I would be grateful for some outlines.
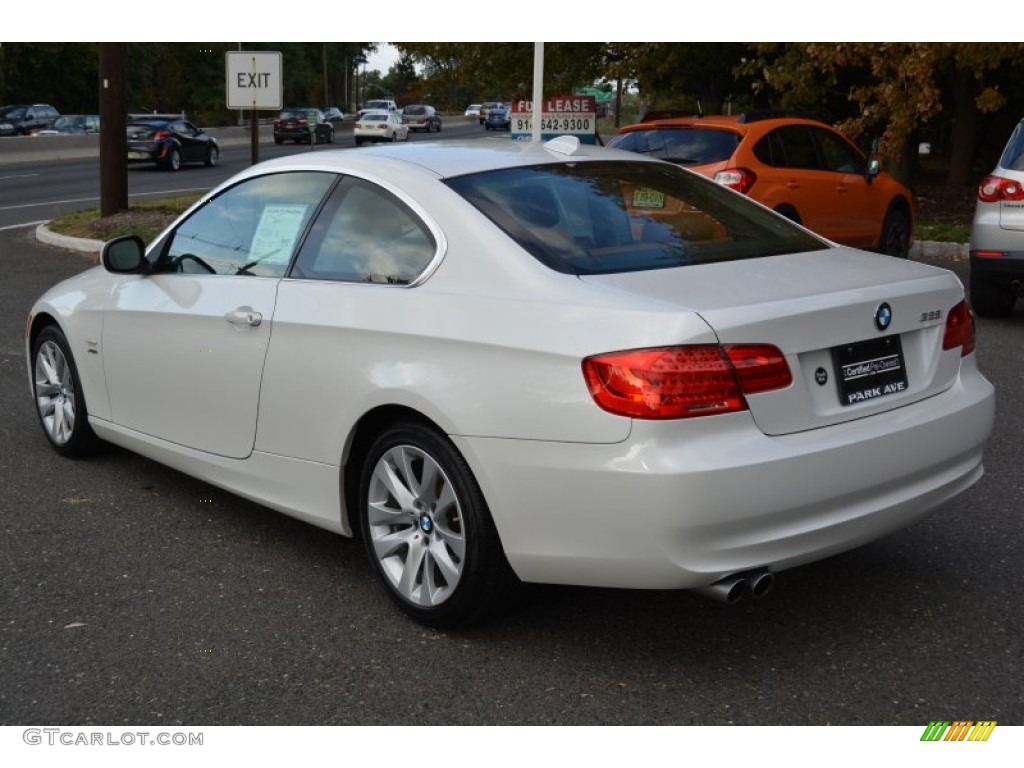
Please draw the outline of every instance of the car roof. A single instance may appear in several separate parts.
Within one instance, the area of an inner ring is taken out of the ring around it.
[[[777,127],[788,125],[805,125],[822,126],[835,130],[831,126],[820,121],[801,117],[778,117],[760,118],[748,120],[746,115],[696,115],[685,117],[669,117],[641,122],[625,126],[620,130],[620,134],[641,130],[650,130],[662,128],[686,128],[727,130],[743,135],[754,130],[766,132]]]
[[[406,173],[416,171],[425,172],[439,179],[486,171],[555,163],[611,160],[648,163],[664,162],[629,152],[582,144],[570,155],[553,149],[551,142],[538,143],[527,141],[492,142],[470,141],[422,142],[379,145],[370,148],[327,150],[315,153],[302,153],[269,160],[250,169],[254,174],[271,170],[294,170],[303,169],[341,172],[345,170],[363,171],[371,175],[385,175],[398,181]]]

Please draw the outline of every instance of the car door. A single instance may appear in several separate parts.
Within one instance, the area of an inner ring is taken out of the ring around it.
[[[252,452],[263,366],[270,335],[278,284],[308,223],[336,176],[322,171],[270,174],[248,179],[206,202],[149,252],[155,262],[153,274],[124,276],[113,292],[103,325],[102,350],[113,421],[123,427],[194,449],[232,458],[245,458]]]
[[[206,144],[198,138],[199,131],[189,122],[182,120],[172,122],[170,128],[182,147],[182,159],[186,162],[196,162],[205,159]]]
[[[818,146],[824,172],[829,174],[829,189],[834,191],[834,209],[830,210],[827,226],[837,233],[834,239],[855,247],[871,247],[877,242],[889,201],[884,196],[884,190],[868,182],[866,171],[867,163],[864,157],[841,136],[825,128],[811,127],[810,131]]]

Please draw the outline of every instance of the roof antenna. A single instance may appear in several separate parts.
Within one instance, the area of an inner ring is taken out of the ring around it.
[[[701,103],[699,99],[697,101],[698,111],[698,115],[701,116],[703,115]]]

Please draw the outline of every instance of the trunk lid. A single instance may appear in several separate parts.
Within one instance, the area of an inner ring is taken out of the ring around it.
[[[605,275],[581,276],[582,280],[697,313],[711,326],[721,344],[774,344],[784,353],[793,375],[792,386],[746,397],[757,426],[768,435],[782,435],[849,421],[897,408],[939,393],[952,385],[959,373],[960,349],[942,350],[947,313],[963,298],[963,289],[957,277],[944,269],[845,248],[670,269]],[[882,330],[875,320],[883,304],[889,308],[890,324]],[[679,341],[665,338],[655,344],[673,344]]]

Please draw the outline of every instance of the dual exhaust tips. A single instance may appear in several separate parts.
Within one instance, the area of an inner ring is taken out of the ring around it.
[[[766,569],[757,569],[752,571],[742,572],[728,576],[708,586],[695,589],[693,591],[721,602],[733,604],[747,597],[759,598],[767,594],[774,584],[775,577],[773,573]]]

